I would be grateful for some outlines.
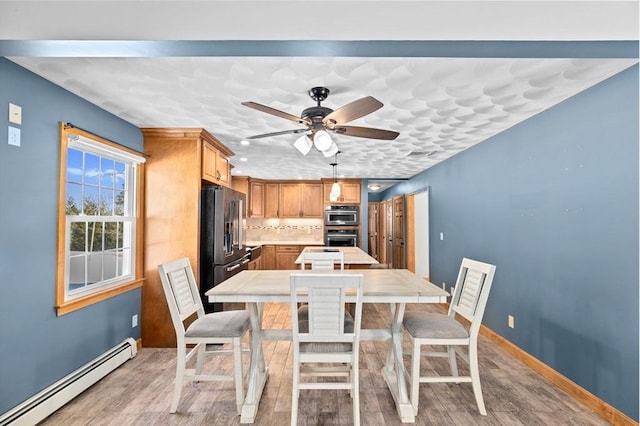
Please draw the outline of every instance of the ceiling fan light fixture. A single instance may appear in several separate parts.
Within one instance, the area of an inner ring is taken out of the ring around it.
[[[295,141],[294,146],[302,155],[307,155],[313,145],[313,143],[309,137],[305,134],[299,138]]]
[[[338,147],[335,142],[332,142],[331,146],[326,150],[324,151],[323,152],[324,157],[329,157],[335,155],[338,151],[339,150]]]
[[[333,141],[329,133],[323,130],[316,131],[314,138],[314,143],[316,147],[319,151],[325,151],[330,148]]]

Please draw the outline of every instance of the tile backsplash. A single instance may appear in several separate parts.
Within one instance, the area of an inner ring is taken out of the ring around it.
[[[248,218],[246,221],[246,241],[253,241],[322,241],[324,236],[323,233],[323,219],[278,219]]]

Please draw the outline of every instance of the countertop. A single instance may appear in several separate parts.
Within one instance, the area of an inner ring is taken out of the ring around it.
[[[344,254],[344,265],[354,265],[358,264],[363,265],[370,265],[379,263],[377,260],[370,256],[361,249],[357,247],[308,247],[304,249],[302,253],[313,250],[324,249],[338,250]],[[295,261],[296,264],[302,264],[302,254]]]
[[[246,241],[247,246],[272,245],[291,245],[314,246],[323,246],[325,241],[319,240],[260,240],[258,241]]]

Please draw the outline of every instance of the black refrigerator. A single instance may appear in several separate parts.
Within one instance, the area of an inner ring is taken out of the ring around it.
[[[200,292],[206,313],[221,311],[223,307],[221,303],[209,303],[206,296],[205,292],[241,271],[246,269],[250,259],[250,254],[245,247],[245,219],[244,214],[245,194],[228,188],[220,187],[203,187],[201,194],[201,201],[200,220],[201,228],[200,251]]]

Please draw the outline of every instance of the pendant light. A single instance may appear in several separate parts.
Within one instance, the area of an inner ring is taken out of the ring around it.
[[[340,196],[341,193],[341,189],[339,184],[337,181],[336,168],[338,164],[337,161],[337,156],[340,152],[341,151],[337,151],[335,154],[335,159],[334,163],[329,164],[333,167],[333,182],[329,196],[330,201],[334,202],[337,201]]]

